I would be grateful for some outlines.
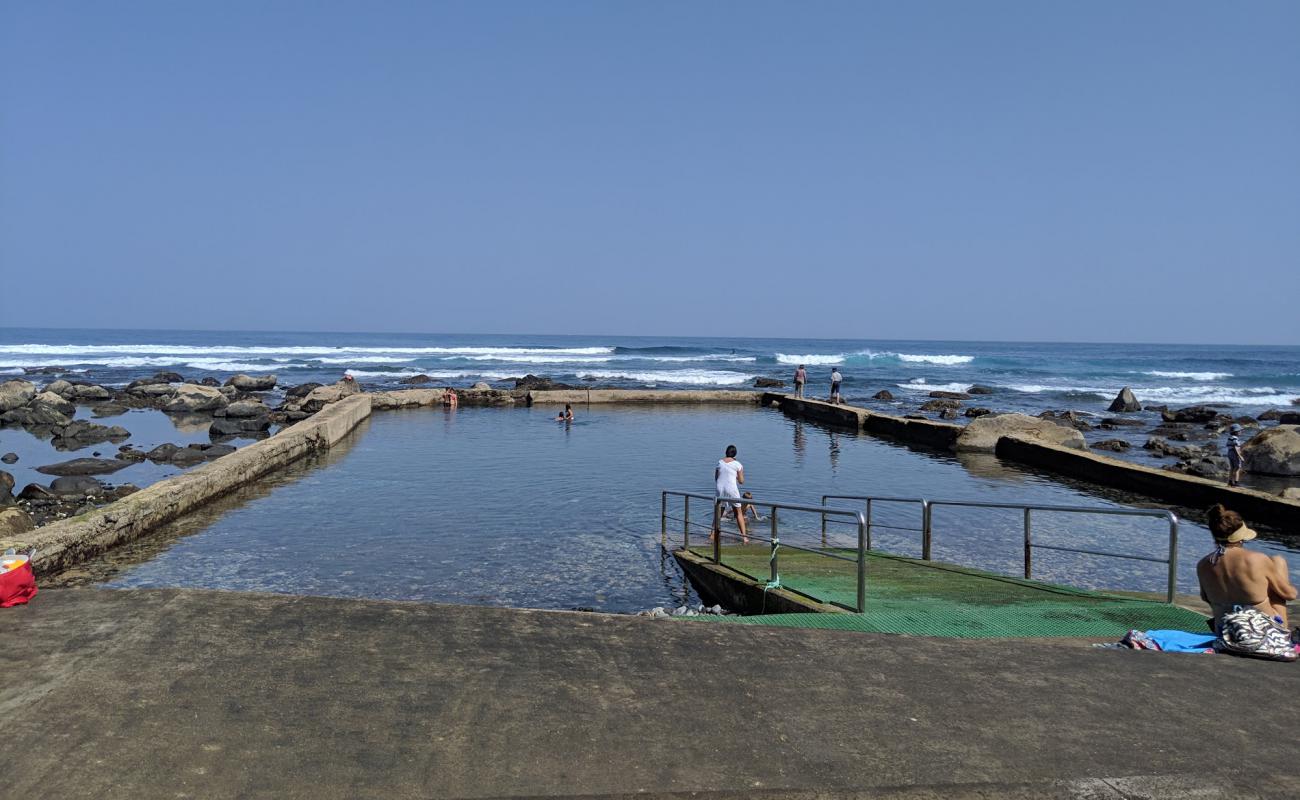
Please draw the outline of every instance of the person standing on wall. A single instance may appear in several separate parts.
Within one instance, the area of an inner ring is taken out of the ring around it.
[[[1227,457],[1230,468],[1228,485],[1234,487],[1240,485],[1241,475],[1244,458],[1241,448],[1240,434],[1243,428],[1237,424],[1232,424],[1229,430],[1229,437],[1227,443]]]
[[[804,390],[807,378],[806,371],[804,365],[800,364],[794,374],[794,382],[796,393],[796,397],[800,399],[804,399]]]
[[[843,378],[837,367],[833,367],[831,375],[831,385],[830,402],[833,404],[838,404],[841,402],[840,389]]]
[[[744,483],[743,465],[736,459],[737,449],[735,445],[728,445],[725,451],[725,457],[719,460],[715,469],[715,489],[718,497],[739,501],[742,498],[738,487]],[[744,543],[748,543],[746,523],[741,502],[728,502],[723,507],[730,508],[737,522]],[[720,535],[721,516],[720,514],[713,535]]]

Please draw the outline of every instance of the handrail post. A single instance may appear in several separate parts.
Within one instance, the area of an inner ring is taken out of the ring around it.
[[[1170,530],[1167,602],[1173,604],[1176,598],[1178,558],[1177,550],[1178,540],[1178,518],[1176,514],[1169,512]]]
[[[922,499],[922,560],[931,561],[931,546],[932,534],[931,530],[932,520],[932,505],[927,501]]]
[[[690,495],[683,495],[684,502],[683,519],[683,549],[689,550],[689,538],[690,512],[689,507],[690,499]]]
[[[866,503],[865,526],[865,550],[872,550],[871,535],[872,513],[872,498],[867,498]]]
[[[857,579],[857,613],[865,613],[866,575],[866,562],[865,558],[868,547],[869,531],[868,524],[863,515],[858,516],[858,548]]]
[[[1026,580],[1031,579],[1032,573],[1032,533],[1031,510],[1029,507],[1025,507],[1024,512],[1023,526],[1024,542],[1024,577]]]
[[[723,508],[719,500],[715,500],[713,506],[713,560],[715,564],[721,564],[721,548]]]
[[[778,508],[774,505],[771,509],[771,546],[770,569],[770,581],[775,584],[779,581],[778,550],[779,544],[778,521]]]
[[[824,549],[827,545],[827,518],[824,510],[820,515],[821,539],[821,544]],[[828,496],[822,495],[821,504],[824,508],[827,502]]]

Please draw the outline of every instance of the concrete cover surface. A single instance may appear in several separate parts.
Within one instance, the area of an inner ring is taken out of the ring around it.
[[[0,611],[1,780],[6,798],[249,798],[596,797],[990,798],[1293,797],[1300,794],[1295,708],[1300,666],[1212,656],[1098,650],[1074,643],[946,640],[829,631],[700,624],[637,617],[186,590],[53,589],[42,592],[29,606]]]

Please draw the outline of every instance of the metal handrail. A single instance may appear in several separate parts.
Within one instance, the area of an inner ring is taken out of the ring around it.
[[[677,490],[661,490],[661,534],[666,540],[668,519],[683,522],[683,548],[689,550],[690,502],[693,498],[710,502],[713,508],[713,521],[712,528],[713,550],[712,559],[715,564],[721,564],[721,516],[724,505],[738,502],[770,509],[771,538],[754,533],[748,536],[770,545],[770,572],[769,589],[780,586],[779,549],[782,545],[779,536],[779,510],[800,511],[820,514],[824,521],[828,514],[849,517],[858,527],[858,542],[856,558],[791,544],[783,545],[788,548],[832,558],[854,562],[857,566],[856,585],[856,611],[860,613],[865,610],[866,578],[866,556],[868,532],[866,519],[861,512],[838,509],[828,509],[824,505],[812,505],[748,498],[739,499]],[[683,498],[683,518],[669,518],[668,513],[668,500],[670,496]]]
[[[1032,579],[1032,552],[1034,548],[1099,556],[1167,564],[1167,579],[1166,602],[1173,604],[1176,598],[1178,557],[1177,550],[1179,517],[1171,511],[1164,509],[1126,509],[970,501],[931,500],[917,498],[899,498],[862,495],[823,495],[823,505],[829,500],[861,500],[867,502],[866,520],[868,543],[870,535],[872,502],[916,502],[922,505],[922,558],[930,561],[934,506],[941,506],[1019,510],[1023,512],[1024,548],[1024,578]],[[1167,558],[1160,558],[1035,543],[1032,534],[1032,515],[1034,511],[1160,518],[1169,521],[1169,550]],[[823,538],[825,534],[825,520],[823,520]],[[881,524],[873,527],[889,527]]]

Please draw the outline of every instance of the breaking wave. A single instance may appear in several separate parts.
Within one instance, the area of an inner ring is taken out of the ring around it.
[[[756,375],[722,371],[706,370],[627,371],[604,370],[578,372],[578,377],[585,378],[612,380],[624,380],[654,384],[665,383],[670,384],[732,386],[745,384],[755,379]]]

